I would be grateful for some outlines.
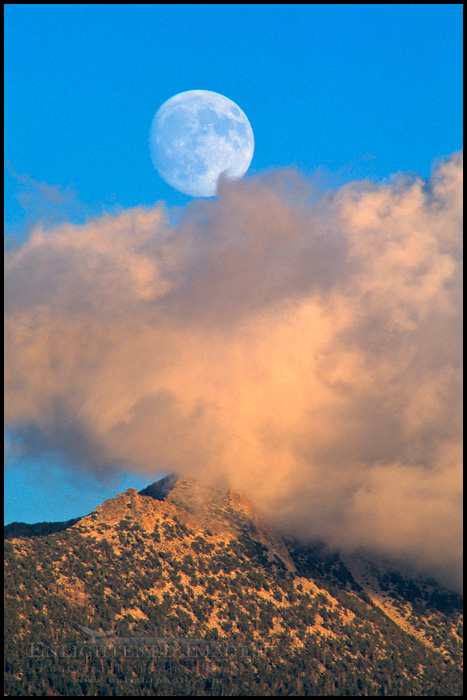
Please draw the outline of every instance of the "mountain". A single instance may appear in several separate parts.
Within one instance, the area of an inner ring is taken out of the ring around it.
[[[387,562],[377,562],[360,553],[345,559],[319,542],[301,542],[281,537],[242,494],[168,476],[137,493],[134,488],[104,502],[92,514],[66,522],[34,525],[15,523],[5,528],[6,695],[106,696],[235,695],[461,695],[461,599],[432,581],[414,580],[391,568]]]

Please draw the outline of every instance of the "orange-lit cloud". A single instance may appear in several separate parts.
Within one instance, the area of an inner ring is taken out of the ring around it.
[[[47,232],[36,227],[27,243],[8,254],[6,264],[6,418],[11,430],[20,431],[30,449],[59,449],[77,466],[103,473],[126,465],[151,477],[164,469],[203,479],[221,479],[253,498],[282,530],[322,538],[347,550],[362,546],[408,560],[452,583],[459,582],[461,535],[461,300],[462,155],[457,153],[436,168],[430,181],[400,176],[387,183],[356,182],[326,194],[312,205],[308,184],[296,174],[284,172],[223,185],[217,199],[188,204],[177,226],[170,225],[163,207],[134,209],[79,225],[62,224]]]

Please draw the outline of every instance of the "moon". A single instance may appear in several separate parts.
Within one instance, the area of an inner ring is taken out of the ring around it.
[[[216,195],[219,177],[222,173],[227,179],[238,180],[246,173],[252,160],[254,149],[254,136],[249,120],[241,109],[233,101],[218,93],[202,90],[193,90],[178,94],[166,101],[157,111],[152,122],[149,141],[152,161],[161,178],[176,190],[194,197],[210,197]]]

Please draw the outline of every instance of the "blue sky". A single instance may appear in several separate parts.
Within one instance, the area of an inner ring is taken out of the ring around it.
[[[458,4],[359,5],[91,5],[11,4],[5,6],[5,157],[8,164],[5,186],[5,233],[23,238],[27,228],[37,218],[75,220],[104,211],[166,201],[169,207],[182,206],[191,199],[173,190],[160,179],[152,166],[147,143],[153,115],[164,101],[183,90],[202,89],[218,92],[235,101],[248,116],[255,135],[255,151],[250,173],[292,165],[308,175],[320,169],[333,184],[368,177],[378,181],[402,170],[429,175],[433,162],[462,148],[462,6]],[[146,482],[133,475],[105,485],[79,481],[57,468],[53,478],[43,478],[43,464],[29,465],[11,458],[6,478],[6,520],[60,520],[88,512],[106,497],[132,484],[139,488]]]

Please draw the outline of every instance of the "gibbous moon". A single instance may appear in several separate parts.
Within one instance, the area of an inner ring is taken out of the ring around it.
[[[150,135],[150,148],[152,161],[161,178],[180,192],[196,197],[210,197],[216,194],[219,176],[223,174],[227,179],[234,180],[240,179],[246,172],[252,160],[254,148],[254,140],[252,128],[244,112],[231,100],[215,92],[200,90],[193,90],[178,94],[165,102],[156,113],[153,120]]]

